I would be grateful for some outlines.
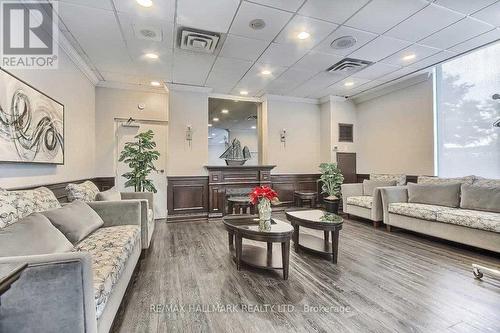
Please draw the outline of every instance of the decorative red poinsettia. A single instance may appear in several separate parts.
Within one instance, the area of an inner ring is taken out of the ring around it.
[[[252,191],[249,196],[251,201],[254,205],[258,203],[261,199],[266,199],[273,203],[277,203],[279,202],[278,195],[274,190],[267,186],[256,186]]]

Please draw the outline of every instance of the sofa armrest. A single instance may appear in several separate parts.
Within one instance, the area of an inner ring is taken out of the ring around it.
[[[381,195],[382,201],[384,223],[387,224],[389,216],[388,207],[390,203],[396,203],[400,202],[403,203],[408,202],[408,197],[407,186],[394,186],[390,187],[384,187],[380,188]]]
[[[0,317],[0,332],[80,332],[93,333],[97,332],[96,312],[93,283],[92,262],[90,254],[83,252],[69,252],[56,254],[0,258],[0,264],[21,264],[28,263],[28,267],[23,271],[20,277],[1,298]]]
[[[149,208],[154,209],[154,197],[153,193],[149,192],[121,192],[121,196],[122,200],[139,199],[147,200]]]
[[[141,215],[141,204],[140,200],[128,200],[124,201],[94,201],[87,204],[104,220],[104,227],[124,225],[140,225],[142,230]]]
[[[352,184],[342,184],[341,187],[342,198],[343,206],[343,211],[346,212],[347,208],[347,200],[345,200],[349,197],[355,196],[359,196],[363,195],[363,184],[361,183],[356,183]]]

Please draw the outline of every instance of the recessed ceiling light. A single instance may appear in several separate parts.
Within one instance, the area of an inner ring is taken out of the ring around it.
[[[155,53],[146,53],[144,56],[149,59],[158,59],[159,57],[159,55]]]
[[[310,37],[310,33],[306,32],[307,31],[304,31],[300,32],[297,36],[297,38],[302,40],[306,39]]]
[[[242,90],[241,92],[240,90],[240,95],[248,95],[248,91]]]
[[[271,73],[271,71],[269,70],[265,70],[261,71],[261,74],[264,75],[270,75]]]
[[[218,122],[219,120],[219,118],[215,117],[213,119],[214,122]]]
[[[151,7],[153,5],[153,1],[151,0],[136,0],[136,2],[140,5],[144,7]]]
[[[151,86],[159,87],[161,84],[160,82],[156,81],[152,81],[150,82]]]
[[[209,122],[208,127],[212,127],[212,124],[210,123]]]
[[[409,54],[405,56],[402,58],[402,59],[406,61],[411,60],[417,57],[416,56],[415,54]]]
[[[228,114],[229,112],[229,110],[225,109],[224,108],[221,112],[224,114]]]
[[[256,126],[251,126],[252,129],[256,129]]]
[[[345,82],[344,85],[345,86],[347,87],[355,85],[354,84],[354,82],[350,81],[349,82]]]

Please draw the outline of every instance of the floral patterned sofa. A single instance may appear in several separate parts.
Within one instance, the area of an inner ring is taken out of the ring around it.
[[[106,200],[140,200],[141,204],[141,233],[143,250],[149,248],[154,231],[155,223],[153,207],[154,207],[153,200],[153,193],[143,192],[122,192],[114,191],[114,189],[104,192],[100,192],[97,186],[92,181],[88,180],[80,184],[68,184],[66,188],[67,197],[70,202],[77,200],[81,200],[88,203],[98,200],[100,193],[113,192],[118,195],[117,199],[112,197]]]
[[[421,202],[412,202],[410,193],[412,184],[403,187],[385,188],[381,190],[384,214],[384,222],[390,232],[392,226],[398,227],[424,234],[500,253],[500,179],[486,179],[475,176],[469,176],[458,178],[442,178],[422,176],[418,178],[417,184],[428,185],[426,198]],[[440,202],[437,192],[447,184],[457,184],[461,184],[458,188],[458,202],[454,205],[450,205]],[[470,190],[475,192],[471,207]]]
[[[343,203],[343,212],[347,214],[364,218],[373,221],[374,226],[378,226],[383,219],[383,213],[382,202],[380,192],[380,187],[389,186],[401,186],[406,184],[406,175],[394,174],[371,174],[369,181],[364,180],[364,183],[348,184],[343,184],[341,188]]]
[[[19,256],[0,257],[0,265],[6,264],[29,263],[28,267],[14,287],[2,297],[2,310],[11,315],[7,317],[0,312],[0,330],[24,332],[33,331],[46,332],[59,330],[58,320],[63,321],[72,326],[66,331],[108,332],[112,323],[141,254],[141,203],[138,199],[137,200],[92,202],[87,203],[104,221],[103,226],[89,234],[86,238],[76,243],[71,251],[62,253],[48,253]],[[41,187],[33,190],[9,191],[0,189],[0,229],[4,229],[8,232],[10,226],[33,213],[59,209],[61,205],[53,193],[47,188]],[[26,317],[25,313],[33,314],[24,320],[18,320],[20,316]],[[25,302],[28,294],[31,302]],[[62,317],[61,309],[66,314]]]

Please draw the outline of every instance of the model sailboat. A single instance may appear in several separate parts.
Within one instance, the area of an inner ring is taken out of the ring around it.
[[[235,138],[229,146],[219,158],[225,159],[227,165],[230,166],[238,165],[242,165],[251,158],[250,149],[246,145],[242,150],[241,145],[239,140]]]

